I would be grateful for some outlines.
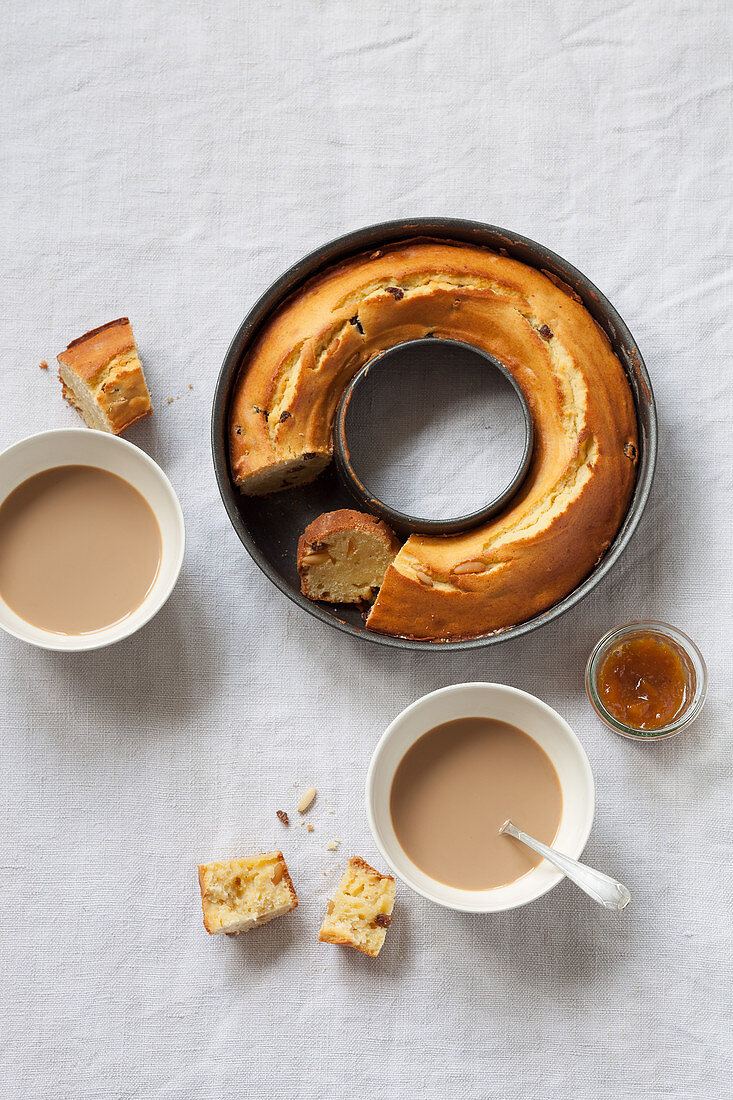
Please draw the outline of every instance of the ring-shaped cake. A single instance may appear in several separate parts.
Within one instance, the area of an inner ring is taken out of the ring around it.
[[[513,259],[480,247],[417,238],[352,258],[317,276],[286,301],[264,326],[243,362],[230,407],[229,444],[232,478],[243,493],[258,497],[311,481],[331,462],[333,420],[342,392],[355,373],[373,357],[393,345],[428,335],[462,341],[492,353],[511,372],[528,401],[534,426],[534,454],[523,485],[502,513],[465,533],[442,537],[411,534],[389,568],[366,623],[371,630],[410,639],[451,640],[479,637],[522,622],[546,610],[573,590],[588,574],[612,542],[628,508],[634,484],[638,445],[635,411],[629,381],[606,336],[572,290],[555,277]]]

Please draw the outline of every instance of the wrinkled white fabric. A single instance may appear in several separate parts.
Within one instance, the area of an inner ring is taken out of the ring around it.
[[[731,1081],[731,468],[731,11],[727,1],[549,2],[243,2],[42,0],[4,6],[0,74],[2,447],[36,430],[79,423],[60,398],[53,358],[71,338],[122,313],[131,316],[157,410],[129,436],[162,464],[180,495],[188,526],[188,551],[181,581],[166,608],[141,634],[109,650],[78,656],[40,652],[1,636],[2,732],[1,1062],[4,1097],[19,1098],[446,1098],[725,1097]],[[618,306],[645,357],[659,402],[661,448],[652,501],[623,560],[580,608],[524,639],[468,654],[405,654],[342,636],[290,604],[259,572],[237,540],[218,497],[209,452],[209,414],[215,378],[236,325],[271,280],[307,251],[344,232],[387,217],[459,215],[503,225],[545,243],[582,269]],[[488,918],[453,914],[399,889],[394,926],[378,961],[315,942],[327,894],[352,851],[381,864],[367,830],[361,790],[376,737],[399,710],[428,689],[471,679],[498,680],[533,691],[564,714],[582,738],[597,778],[597,817],[585,857],[630,885],[634,902],[622,916],[604,913],[566,883],[529,908]],[[704,715],[689,732],[657,747],[623,741],[600,726],[584,697],[583,670],[591,646],[608,627],[641,615],[671,620],[696,638],[710,665],[710,692]],[[201,925],[196,862],[282,845],[302,901],[296,914],[238,940],[207,937]],[[313,833],[280,827],[274,810],[295,808],[293,779],[319,787]]]

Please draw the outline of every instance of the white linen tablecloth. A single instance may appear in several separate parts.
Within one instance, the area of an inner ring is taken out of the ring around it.
[[[180,583],[166,608],[140,635],[106,651],[76,656],[41,652],[1,636],[2,726],[1,1065],[5,1098],[443,1098],[728,1097],[731,1089],[731,416],[731,9],[726,0],[436,2],[248,2],[11,0],[2,11],[1,128],[2,447],[36,430],[79,423],[60,398],[53,356],[81,332],[123,314],[131,316],[155,401],[156,416],[129,435],[162,465],[179,493],[188,526],[188,551]],[[290,604],[255,568],[229,525],[215,486],[207,438],[213,386],[231,335],[260,292],[300,255],[342,232],[385,218],[425,214],[465,216],[503,225],[549,245],[585,272],[619,307],[647,360],[659,405],[662,449],[652,499],[633,542],[611,576],[573,613],[522,640],[467,654],[406,654],[344,637]],[[471,679],[504,681],[538,694],[570,720],[587,749],[597,780],[597,817],[585,857],[628,883],[635,900],[622,916],[603,912],[565,883],[529,908],[485,918],[448,913],[399,888],[395,923],[378,961],[315,942],[326,897],[352,851],[380,864],[363,812],[363,776],[376,739],[397,711],[427,690]],[[671,620],[696,638],[710,665],[710,693],[704,715],[688,733],[656,747],[626,742],[602,728],[585,699],[582,669],[592,644],[609,627],[641,615]],[[277,845],[285,850],[302,902],[297,913],[249,937],[209,939],[202,928],[195,863]],[[281,829],[273,811],[295,807],[294,781],[319,787],[313,832]]]

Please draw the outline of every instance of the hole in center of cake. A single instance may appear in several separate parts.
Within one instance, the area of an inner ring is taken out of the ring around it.
[[[369,493],[394,510],[435,523],[474,513],[501,495],[513,480],[523,460],[526,436],[524,407],[511,382],[481,352],[469,346],[435,339],[403,343],[372,363],[354,389],[346,413],[344,431],[352,468]]]

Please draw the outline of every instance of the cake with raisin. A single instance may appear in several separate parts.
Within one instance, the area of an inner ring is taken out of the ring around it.
[[[139,421],[152,415],[152,405],[129,319],[119,318],[87,333],[69,344],[66,350],[58,355],[59,373],[64,398],[75,408],[89,427],[119,435]]]
[[[273,851],[249,857],[209,863],[198,867],[204,926],[209,934],[227,933],[232,934],[251,930],[291,911],[298,906],[298,898],[281,851]]]
[[[401,544],[387,524],[371,515],[348,509],[341,509],[320,516],[308,526],[300,537],[297,550],[297,567],[301,580],[301,590],[308,598],[338,603],[372,603],[383,581],[387,569],[399,551]]]
[[[369,956],[376,957],[384,944],[387,930],[391,924],[395,893],[394,877],[381,874],[359,857],[352,857],[332,901],[328,905],[328,909],[319,933],[319,941],[352,947]]]
[[[312,480],[331,462],[333,418],[345,386],[360,368],[390,346],[426,336],[462,341],[493,354],[512,373],[528,402],[535,430],[531,466],[518,493],[498,515],[465,532],[448,536],[411,535],[389,566],[366,624],[370,629],[395,636],[440,641],[483,636],[535,617],[569,594],[586,577],[611,544],[626,514],[635,482],[638,438],[630,383],[604,332],[574,293],[557,279],[512,258],[469,245],[421,239],[393,245],[344,261],[305,284],[272,315],[245,356],[230,406],[229,447],[233,480],[243,493],[256,496],[285,490]]]

